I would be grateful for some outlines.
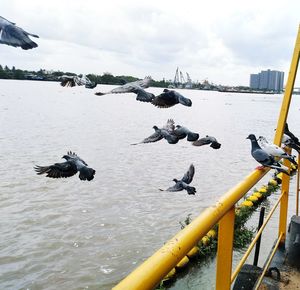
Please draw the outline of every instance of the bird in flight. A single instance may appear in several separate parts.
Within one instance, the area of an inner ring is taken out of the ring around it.
[[[214,149],[219,149],[221,146],[220,142],[219,144],[216,138],[215,137],[206,135],[206,137],[201,138],[193,142],[192,145],[197,146],[201,146],[210,144],[210,148],[211,147]]]
[[[285,166],[276,161],[273,156],[269,154],[264,150],[260,147],[254,134],[250,134],[246,139],[250,139],[251,143],[251,154],[254,159],[258,162],[261,163],[262,166],[257,167],[256,169],[262,169],[265,167],[269,167],[275,169],[288,175],[289,175],[288,168]]]
[[[140,142],[138,143],[131,144],[131,145],[135,145],[143,143],[151,143],[156,142],[164,138],[165,139],[166,139],[169,144],[176,144],[179,140],[174,131],[175,129],[175,123],[173,119],[168,119],[167,123],[163,126],[164,127],[158,128],[156,125],[152,127],[155,131],[154,133]]]
[[[195,170],[195,168],[193,164],[192,163],[189,167],[188,171],[185,173],[181,180],[179,180],[175,178],[173,180],[175,183],[176,184],[172,186],[167,189],[166,190],[166,191],[173,192],[179,191],[186,190],[189,195],[195,195],[196,191],[196,188],[188,185],[192,182],[194,176]],[[163,191],[162,189],[159,190]]]
[[[93,89],[98,85],[94,82],[93,82],[88,78],[84,75],[80,76],[75,75],[75,76],[64,75],[60,77],[61,81],[61,86],[66,87],[83,86],[84,84],[85,88]]]
[[[34,168],[38,175],[46,174],[46,177],[55,178],[65,178],[70,177],[74,175],[79,171],[79,178],[82,180],[86,180],[91,181],[94,177],[96,171],[92,168],[88,167],[88,164],[73,152],[70,151],[62,157],[67,161],[60,163],[56,163],[52,165],[48,166],[40,166],[36,165]]]
[[[38,38],[39,38],[39,36],[34,34],[29,33],[25,31],[21,28],[15,25],[15,23],[11,22],[8,20],[0,16],[0,43],[3,44],[10,45],[8,46],[20,47],[25,50],[31,49],[37,47],[38,45],[33,41],[28,37],[30,36]]]
[[[137,94],[136,95],[136,100],[143,102],[151,102],[154,97],[155,97],[154,94],[148,92],[143,89],[148,88],[152,79],[151,76],[146,76],[143,80],[139,80],[132,82],[127,83],[123,85],[113,89],[107,92],[97,92],[94,94],[100,96],[108,94],[133,93]]]
[[[173,90],[164,89],[162,93],[154,98],[151,103],[156,106],[160,108],[168,108],[180,103],[181,104],[188,107],[192,106],[192,101],[179,93]]]

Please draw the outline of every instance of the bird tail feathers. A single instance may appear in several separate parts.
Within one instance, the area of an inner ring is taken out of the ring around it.
[[[96,171],[93,169],[88,167],[84,167],[80,169],[79,179],[80,178],[82,180],[86,180],[91,181],[94,177]]]
[[[195,187],[187,186],[187,188],[186,189],[188,194],[191,195],[195,195],[196,191],[196,188]]]
[[[210,147],[212,147],[214,149],[219,149],[221,146],[221,144],[215,141],[211,143]]]

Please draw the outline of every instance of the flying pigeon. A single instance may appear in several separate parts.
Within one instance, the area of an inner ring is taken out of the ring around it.
[[[132,93],[134,93],[137,95],[136,100],[144,102],[151,102],[154,97],[155,97],[154,94],[145,91],[144,89],[149,87],[150,83],[152,79],[151,76],[147,76],[142,80],[138,80],[134,82],[130,82],[128,83],[113,89],[111,91],[105,92],[104,93],[100,92],[95,93],[96,95],[101,96],[107,94]]]
[[[98,85],[94,82],[93,82],[88,78],[84,75],[82,76],[76,76],[78,75],[72,76],[64,75],[60,77],[61,81],[61,86],[66,87],[83,86],[84,84],[85,88],[93,89]]]
[[[262,136],[259,136],[258,141],[258,142],[262,149],[268,153],[268,154],[273,156],[274,157],[278,157],[286,159],[293,163],[293,164],[297,166],[297,162],[295,160],[293,156],[287,153],[281,148],[274,144],[268,142],[266,138]]]
[[[131,144],[131,145],[135,145],[143,143],[151,143],[156,142],[164,138],[165,139],[166,139],[169,144],[176,144],[179,140],[179,138],[175,135],[174,130],[175,128],[173,119],[168,119],[167,123],[161,128],[158,128],[156,125],[152,127],[155,131],[154,133],[140,142],[138,143]]]
[[[188,107],[192,106],[192,101],[189,99],[183,96],[179,93],[173,90],[164,89],[162,93],[154,98],[151,103],[156,106],[160,108],[168,108],[180,103],[181,104]]]
[[[186,172],[181,180],[178,180],[174,178],[173,180],[175,183],[176,184],[169,188],[165,190],[168,191],[173,192],[180,191],[181,191],[185,189],[189,195],[195,195],[196,191],[196,188],[188,185],[192,182],[195,171],[194,165],[192,164],[191,164],[187,172]],[[162,191],[164,190],[159,189]]]
[[[263,169],[263,167],[269,167],[275,169],[288,175],[289,175],[288,170],[287,172],[288,168],[286,166],[282,165],[275,160],[273,156],[270,155],[264,150],[260,147],[254,134],[250,134],[246,139],[250,139],[251,143],[251,154],[256,161],[262,164],[262,166],[256,168],[259,169]]]
[[[199,138],[199,134],[191,131],[187,128],[180,125],[176,125],[174,132],[178,139],[185,139],[183,138],[187,137],[187,141],[195,141]]]
[[[46,177],[55,178],[66,178],[75,175],[79,170],[79,178],[82,180],[86,180],[91,181],[94,177],[96,171],[88,166],[88,164],[73,152],[69,151],[68,153],[62,157],[67,160],[62,163],[55,163],[54,165],[46,166],[36,166],[34,168],[38,175],[46,174]]]
[[[211,147],[214,149],[219,149],[221,146],[220,142],[219,144],[216,138],[215,137],[206,135],[206,137],[202,138],[199,139],[193,142],[192,145],[197,146],[201,146],[210,144],[210,148]]]
[[[8,46],[20,47],[25,50],[31,49],[36,47],[39,46],[28,37],[30,36],[38,38],[40,37],[36,35],[29,33],[25,31],[21,28],[15,25],[15,23],[11,22],[4,18],[0,16],[0,43],[3,44],[10,45]]]

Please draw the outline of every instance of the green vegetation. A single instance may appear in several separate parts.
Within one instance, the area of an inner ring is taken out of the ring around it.
[[[71,72],[53,71],[54,70],[48,71],[42,68],[38,71],[32,71],[17,69],[13,66],[12,69],[5,65],[4,67],[0,65],[0,79],[7,79],[30,80],[53,81],[60,81],[60,76],[67,75],[71,76],[76,74]],[[88,74],[87,73],[87,77],[92,81],[98,84],[121,85],[130,82],[138,80],[138,78],[131,76],[115,76],[108,72],[102,74],[104,75]],[[153,80],[151,83],[151,87],[167,87],[172,83],[164,80],[157,81]]]

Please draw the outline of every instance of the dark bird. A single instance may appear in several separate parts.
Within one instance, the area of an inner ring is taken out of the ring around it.
[[[168,108],[180,103],[181,104],[188,107],[192,106],[192,101],[189,99],[183,96],[179,93],[173,90],[164,89],[162,93],[154,98],[151,103],[156,106],[160,108]]]
[[[282,143],[286,146],[296,150],[298,153],[299,155],[300,153],[300,146],[295,143],[291,137],[285,134],[283,134],[282,139]]]
[[[92,89],[96,87],[98,85],[94,82],[93,82],[88,78],[84,75],[78,75],[80,76],[74,75],[70,76],[68,75],[64,75],[60,77],[61,81],[61,86],[65,87],[84,86],[87,88]]]
[[[291,138],[294,142],[296,144],[299,146],[300,146],[299,139],[290,131],[287,123],[286,122],[284,129],[284,134],[285,134]]]
[[[210,144],[210,148],[211,147],[214,149],[219,149],[221,146],[220,142],[219,144],[216,138],[215,137],[206,135],[206,137],[201,138],[193,142],[192,145],[197,146],[201,146]]]
[[[262,164],[262,166],[256,168],[259,169],[263,169],[263,167],[269,167],[275,169],[288,175],[289,175],[287,167],[281,164],[274,159],[274,157],[269,154],[264,150],[260,147],[254,134],[250,134],[246,139],[250,139],[251,143],[251,154],[256,161]]]
[[[21,28],[15,25],[15,23],[11,22],[4,18],[0,16],[0,43],[16,47],[20,47],[25,50],[31,49],[36,47],[39,46],[28,37],[30,36],[38,38],[40,37],[36,35],[29,33],[25,31]]]
[[[91,181],[94,177],[96,171],[88,166],[88,164],[74,153],[70,151],[66,154],[62,158],[66,159],[66,161],[61,163],[55,163],[54,165],[46,166],[36,166],[34,168],[38,175],[46,174],[46,177],[55,178],[66,178],[75,175],[79,170],[79,178],[82,180],[86,180]]]
[[[155,131],[154,133],[140,142],[138,143],[131,144],[131,145],[135,145],[143,143],[151,143],[156,142],[164,138],[165,139],[166,139],[169,144],[176,144],[179,140],[179,139],[174,132],[175,127],[173,119],[169,119],[165,125],[161,128],[158,128],[156,125],[152,127]]]
[[[191,131],[187,128],[180,125],[176,125],[174,132],[178,139],[185,139],[183,138],[187,137],[187,141],[195,141],[199,138],[199,134]]]
[[[151,102],[154,97],[155,97],[154,94],[145,91],[144,89],[149,87],[150,83],[152,79],[149,75],[142,80],[138,80],[134,82],[130,82],[128,83],[113,89],[111,91],[105,92],[104,93],[100,92],[94,93],[99,96],[110,94],[130,93],[134,93],[138,96],[136,96],[136,100],[144,102]]]
[[[170,187],[165,191],[175,192],[177,191],[181,191],[185,189],[189,195],[195,195],[196,191],[196,188],[188,185],[192,182],[195,171],[194,165],[192,164],[191,164],[187,172],[186,172],[181,180],[178,180],[174,178],[173,180],[175,183],[176,184],[171,187]]]

